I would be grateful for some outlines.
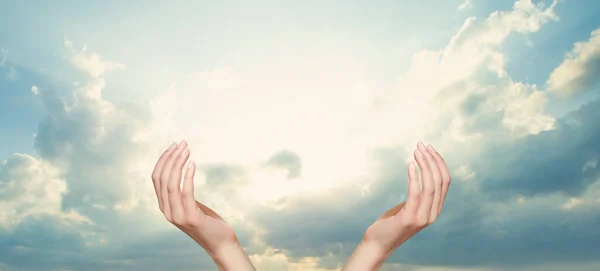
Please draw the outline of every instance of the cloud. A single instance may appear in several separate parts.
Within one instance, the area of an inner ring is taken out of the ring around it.
[[[413,57],[412,66],[392,87],[375,101],[368,128],[400,138],[390,147],[382,147],[371,156],[370,181],[304,197],[287,198],[284,208],[266,208],[256,212],[258,224],[267,231],[264,238],[269,245],[285,252],[293,260],[334,254],[333,259],[320,258],[319,267],[336,268],[349,256],[364,231],[379,215],[405,198],[406,180],[404,165],[407,161],[405,149],[414,148],[413,137],[425,138],[446,155],[455,177],[448,199],[446,211],[434,225],[399,249],[389,260],[388,269],[394,264],[501,270],[547,264],[550,254],[552,263],[593,262],[595,257],[591,249],[600,237],[591,229],[600,223],[598,197],[599,174],[596,170],[598,149],[593,140],[598,114],[593,110],[600,102],[595,102],[564,118],[556,119],[544,111],[548,98],[543,90],[534,85],[514,81],[504,68],[505,56],[500,50],[502,43],[513,33],[525,34],[537,31],[545,24],[558,18],[553,11],[556,1],[547,7],[527,1],[516,1],[512,11],[495,12],[483,20],[470,18],[442,51],[422,51]],[[406,136],[406,131],[414,132],[415,136]],[[407,119],[408,111],[414,120]]]
[[[273,166],[271,167],[281,168],[287,171],[287,177],[290,179],[295,179],[300,177],[302,168],[301,162],[301,158],[295,153],[291,151],[287,150],[282,150],[271,157],[266,163],[267,166]]]
[[[61,95],[57,91],[31,86],[31,93],[43,104],[46,114],[39,124],[35,139],[36,156],[15,153],[0,165],[0,209],[10,211],[0,214],[0,237],[3,241],[0,260],[8,268],[23,268],[35,270],[60,269],[71,269],[102,270],[125,267],[148,270],[163,270],[167,267],[157,259],[168,256],[179,260],[179,267],[199,266],[210,270],[214,265],[207,255],[199,257],[193,248],[199,248],[184,236],[173,238],[172,233],[181,233],[169,224],[159,212],[148,173],[162,150],[167,147],[170,138],[160,133],[152,133],[160,124],[161,102],[113,103],[102,97],[105,81],[100,70],[91,73],[93,77],[88,82]],[[136,248],[136,254],[112,254],[113,249],[121,247],[134,248],[141,235],[144,240],[153,240],[152,247]],[[246,246],[251,242],[252,230],[236,220],[231,219],[240,239]],[[167,255],[161,248],[170,241],[177,242],[188,240],[188,246],[180,248],[180,255]],[[207,205],[219,207],[218,197],[210,197],[210,190],[197,193]],[[224,217],[230,217],[226,208],[216,208],[224,211]],[[78,66],[85,71],[90,66]],[[35,257],[36,261],[28,261],[28,257]]]
[[[61,170],[48,162],[25,154],[15,154],[0,165],[0,198],[4,199],[0,203],[0,209],[5,210],[0,216],[0,226],[4,228],[10,229],[14,227],[30,216],[35,216],[44,215],[57,217],[66,223],[78,223],[89,222],[88,219],[75,212],[65,212],[61,209],[62,197],[67,191],[67,186],[65,180],[61,178]]]
[[[15,70],[13,66],[11,66],[7,69],[9,70],[6,75],[6,77],[7,79],[13,81],[11,80],[16,80],[18,78],[18,74],[16,70]]]
[[[406,130],[423,131],[423,123],[436,123],[427,128],[439,132],[450,125],[451,129],[444,131],[456,140],[463,141],[480,138],[483,130],[496,129],[507,129],[516,137],[537,133],[553,128],[553,118],[544,112],[546,97],[536,86],[513,81],[505,70],[505,56],[499,49],[501,44],[513,33],[525,34],[538,31],[542,25],[558,18],[553,11],[556,1],[546,8],[540,4],[534,5],[531,1],[520,0],[515,2],[512,11],[498,11],[481,20],[472,17],[467,19],[461,28],[444,49],[436,51],[427,50],[417,53],[413,57],[410,69],[396,80],[395,84],[375,100],[375,106],[379,112],[372,128],[384,134],[402,136]],[[407,111],[420,117],[407,120]],[[402,125],[390,125],[397,121],[402,121]],[[413,141],[422,135],[415,134]]]
[[[18,77],[18,73],[14,67],[14,66],[10,65],[8,57],[9,53],[9,51],[5,49],[1,48],[0,49],[0,70],[3,70],[5,73],[5,78],[10,81],[15,81]]]
[[[472,0],[465,0],[464,2],[459,5],[458,10],[463,10],[472,8],[473,6]]]
[[[148,175],[161,151],[172,141],[188,139],[194,161],[198,162],[196,197],[219,212],[233,227],[260,270],[335,270],[347,259],[367,227],[383,212],[406,198],[406,163],[417,139],[425,139],[444,153],[455,177],[444,213],[436,223],[400,248],[382,269],[387,270],[501,270],[548,266],[548,254],[557,267],[577,260],[584,267],[594,266],[595,246],[598,242],[600,178],[598,168],[600,149],[595,145],[598,101],[559,119],[546,113],[547,92],[536,85],[516,81],[506,72],[503,44],[511,35],[532,33],[558,18],[554,12],[556,1],[547,7],[524,0],[518,0],[510,11],[498,11],[483,19],[469,18],[444,49],[423,51],[414,55],[410,69],[399,77],[381,96],[374,92],[368,65],[338,51],[325,54],[301,51],[270,64],[251,69],[229,66],[187,75],[165,93],[148,102],[115,103],[103,98],[106,71],[125,67],[103,58],[87,49],[75,50],[71,41],[65,40],[71,63],[92,77],[63,97],[49,88],[31,86],[31,93],[42,102],[47,112],[36,133],[35,155],[15,154],[0,166],[1,208],[16,208],[21,212],[0,216],[0,238],[6,246],[0,248],[0,268],[86,270],[128,269],[133,270],[213,270],[215,264],[188,238],[166,222],[159,213]]]
[[[533,196],[561,192],[571,196],[581,195],[600,175],[597,165],[598,154],[600,153],[600,145],[593,139],[600,135],[600,131],[595,124],[600,119],[600,115],[596,109],[600,102],[596,101],[585,105],[577,111],[569,114],[558,121],[556,129],[542,133],[535,137],[529,137],[514,141],[508,144],[496,145],[488,149],[481,155],[494,157],[494,163],[485,163],[481,161],[474,161],[473,165],[482,180],[481,189],[500,198],[517,194],[527,196]],[[493,169],[497,167],[502,168],[509,168],[512,170],[498,171]]]
[[[570,94],[579,91],[583,91],[592,87],[598,82],[597,79],[600,72],[600,28],[592,31],[588,40],[584,42],[578,42],[573,45],[573,49],[566,55],[564,61],[551,73],[547,83],[549,91],[562,94]]]
[[[5,65],[6,61],[7,63],[8,55],[8,50],[1,48],[0,49],[0,56],[1,54],[0,60],[1,58],[0,63],[0,67]]]
[[[73,46],[73,42],[65,39],[64,46],[72,52],[70,62],[76,67],[88,73],[92,77],[96,78],[102,75],[106,72],[112,70],[118,69],[123,70],[126,65],[110,61],[104,60],[95,51],[90,54],[86,54],[87,46],[86,46],[81,50],[75,50]]]
[[[592,156],[598,152],[595,142],[576,136],[569,139],[575,146],[582,146],[576,150],[566,150],[555,147],[562,139],[540,133],[515,142],[492,145],[483,142],[455,144],[454,149],[484,149],[471,163],[475,175],[470,181],[456,175],[447,200],[444,214],[429,228],[409,241],[388,259],[389,264],[440,266],[459,268],[479,268],[493,270],[515,269],[542,264],[594,263],[597,252],[593,248],[600,238],[594,229],[600,222],[599,210],[600,178]],[[286,252],[289,258],[297,259],[331,254],[336,256],[331,262],[320,262],[322,267],[334,268],[347,258],[365,230],[379,215],[406,197],[406,179],[404,169],[398,166],[405,164],[402,148],[383,149],[377,155],[380,166],[374,183],[366,194],[358,188],[334,191],[307,198],[294,198],[281,210],[265,210],[257,213],[259,224],[269,231],[265,237],[269,244]],[[599,130],[590,122],[599,118],[593,109],[599,105],[598,101],[575,113],[590,121],[581,121],[579,135],[588,134],[590,139],[595,137],[584,130]],[[566,135],[574,128],[561,125],[574,117],[570,116],[559,120],[560,126],[548,133]],[[461,154],[449,153],[445,156],[453,169],[458,169]],[[546,163],[538,166],[536,161],[530,161],[533,156]]]

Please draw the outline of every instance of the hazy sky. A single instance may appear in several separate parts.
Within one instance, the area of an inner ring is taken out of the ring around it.
[[[157,205],[149,175],[159,155],[172,142],[188,139],[193,159],[198,164],[196,198],[219,212],[233,227],[259,270],[325,271],[339,269],[371,223],[385,211],[406,198],[407,180],[405,167],[418,140],[433,144],[446,158],[454,176],[444,212],[435,223],[398,249],[388,260],[383,270],[480,271],[511,270],[600,270],[600,80],[600,1],[587,0],[543,1],[443,0],[395,1],[64,1],[0,1],[0,270],[215,270],[214,264],[201,248],[165,220]]]

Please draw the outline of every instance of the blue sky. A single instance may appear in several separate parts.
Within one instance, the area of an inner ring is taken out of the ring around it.
[[[215,270],[209,258],[185,236],[169,225],[159,213],[148,178],[158,154],[173,141],[187,139],[199,168],[196,197],[222,214],[234,227],[259,270],[335,270],[343,263],[373,219],[406,197],[405,164],[418,139],[432,144],[447,157],[454,179],[445,212],[436,223],[400,248],[386,263],[383,270],[598,270],[600,215],[600,146],[594,139],[600,136],[598,106],[600,63],[600,2],[591,0],[539,1],[421,1],[358,1],[176,1],[145,1],[143,5],[120,1],[21,1],[0,4],[0,221],[0,270]]]

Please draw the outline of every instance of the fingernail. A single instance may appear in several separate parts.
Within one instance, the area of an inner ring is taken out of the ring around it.
[[[412,170],[416,167],[414,167],[414,162],[412,161],[410,161],[408,166],[410,167],[408,168]]]
[[[437,151],[430,145],[427,146],[427,147],[429,151],[433,153],[437,153]]]
[[[424,145],[420,140],[417,145],[418,148],[421,149],[425,149],[425,146]]]
[[[193,168],[195,165],[194,161],[193,160],[191,161],[190,162],[188,166],[189,169]]]
[[[169,146],[168,150],[171,151],[175,148],[176,144],[174,143],[172,143],[170,147]]]
[[[179,145],[179,147],[183,147],[187,146],[187,142],[184,140],[182,140]]]
[[[187,149],[184,149],[181,153],[181,157],[184,157],[189,151],[189,149],[185,148]]]

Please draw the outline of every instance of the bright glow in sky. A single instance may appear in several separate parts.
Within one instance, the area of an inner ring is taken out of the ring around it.
[[[213,3],[209,1],[146,1],[142,6],[122,1],[3,3],[0,12],[0,270],[215,270],[214,264],[193,242],[166,222],[159,211],[149,176],[159,154],[172,143],[186,138],[197,166],[196,198],[220,213],[234,228],[259,270],[338,270],[375,217],[406,198],[406,166],[418,140],[433,144],[448,160],[454,179],[443,214],[437,222],[392,254],[383,270],[595,270],[599,268],[597,245],[600,222],[600,146],[595,139],[599,134],[600,1],[490,1],[385,1],[378,3],[336,1],[238,1]]]

